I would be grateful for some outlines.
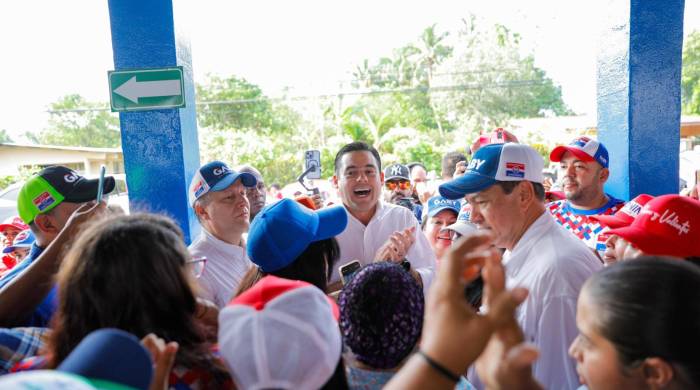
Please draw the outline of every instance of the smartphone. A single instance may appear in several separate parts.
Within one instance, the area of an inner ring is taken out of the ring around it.
[[[98,183],[97,196],[96,200],[98,204],[102,201],[103,195],[104,179],[106,170],[105,165],[101,165],[100,170],[99,178]]]
[[[321,179],[321,158],[319,150],[307,150],[305,153],[304,169],[307,170],[313,167],[306,176],[306,178],[311,179]]]
[[[339,272],[341,276],[342,284],[345,285],[350,282],[350,281],[354,276],[362,267],[358,260],[354,260],[349,263],[339,267]]]

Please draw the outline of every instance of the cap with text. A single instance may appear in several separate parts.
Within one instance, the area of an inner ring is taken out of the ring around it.
[[[646,194],[641,194],[625,204],[623,208],[622,208],[612,215],[596,215],[590,216],[590,219],[596,220],[605,226],[609,227],[610,229],[614,229],[630,225],[640,213],[642,209],[650,200],[654,199],[653,196]]]
[[[604,168],[608,168],[609,162],[609,157],[607,149],[605,148],[603,144],[596,140],[588,137],[583,136],[575,138],[569,145],[556,146],[550,153],[550,161],[555,162],[559,162],[567,151],[583,161],[596,161]]]
[[[534,148],[526,145],[513,143],[487,145],[479,149],[468,164],[466,172],[461,176],[440,186],[439,191],[442,196],[448,199],[458,199],[467,194],[478,192],[486,189],[499,181],[529,181],[537,183],[542,183],[544,179],[542,172],[544,165],[544,161]]]
[[[384,173],[384,181],[397,180],[406,180],[410,181],[410,176],[408,167],[402,164],[392,164],[385,168]]]
[[[200,167],[194,176],[190,184],[188,194],[190,205],[194,205],[195,201],[204,195],[209,192],[215,192],[223,190],[235,183],[240,178],[245,187],[253,187],[257,184],[257,180],[253,174],[245,172],[239,173],[231,169],[224,163],[220,161],[212,161]]]

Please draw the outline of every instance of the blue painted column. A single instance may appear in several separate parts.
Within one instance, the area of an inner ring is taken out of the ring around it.
[[[681,59],[682,52],[684,0],[610,0],[600,14],[607,19],[599,44],[597,100],[598,104],[598,138],[608,148],[610,155],[610,178],[606,187],[607,192],[619,198],[629,199],[641,193],[656,195],[679,192],[680,91]]]
[[[184,71],[184,90],[187,108],[120,113],[121,132],[131,211],[141,210],[164,213],[174,218],[183,230],[187,244],[199,232],[199,226],[187,201],[188,184],[199,165],[199,156],[195,104],[195,94],[189,42],[176,30],[177,4],[170,0],[108,0],[115,70],[182,66]]]

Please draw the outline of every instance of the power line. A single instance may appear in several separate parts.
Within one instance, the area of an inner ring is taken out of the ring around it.
[[[267,101],[268,102],[319,100],[349,96],[367,96],[399,93],[403,93],[407,94],[421,92],[425,93],[438,92],[445,92],[469,90],[523,87],[537,85],[543,85],[544,83],[538,80],[515,80],[507,82],[486,84],[473,83],[447,86],[425,87],[388,88],[372,90],[358,90],[315,95],[303,95],[287,97],[260,97],[256,98],[197,102],[194,104],[199,107],[210,106],[235,105],[241,105]],[[110,111],[109,107],[97,108],[83,108],[52,110],[46,110],[51,114],[58,114],[75,112],[78,113],[96,111]]]

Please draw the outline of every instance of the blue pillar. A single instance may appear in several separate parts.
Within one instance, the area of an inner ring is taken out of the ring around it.
[[[619,198],[629,199],[641,193],[656,195],[679,192],[680,91],[681,60],[683,33],[684,0],[611,0],[601,14],[608,19],[600,41],[600,51],[598,59],[598,128],[599,140],[608,148],[610,155],[610,178],[606,187],[607,192]]]
[[[121,132],[131,211],[141,210],[164,213],[175,219],[183,230],[187,243],[198,232],[199,226],[187,201],[188,184],[199,165],[199,154],[196,121],[194,84],[189,43],[176,31],[175,20],[177,9],[171,0],[108,0],[115,70],[182,66],[184,71],[184,90],[187,108],[120,113]]]

